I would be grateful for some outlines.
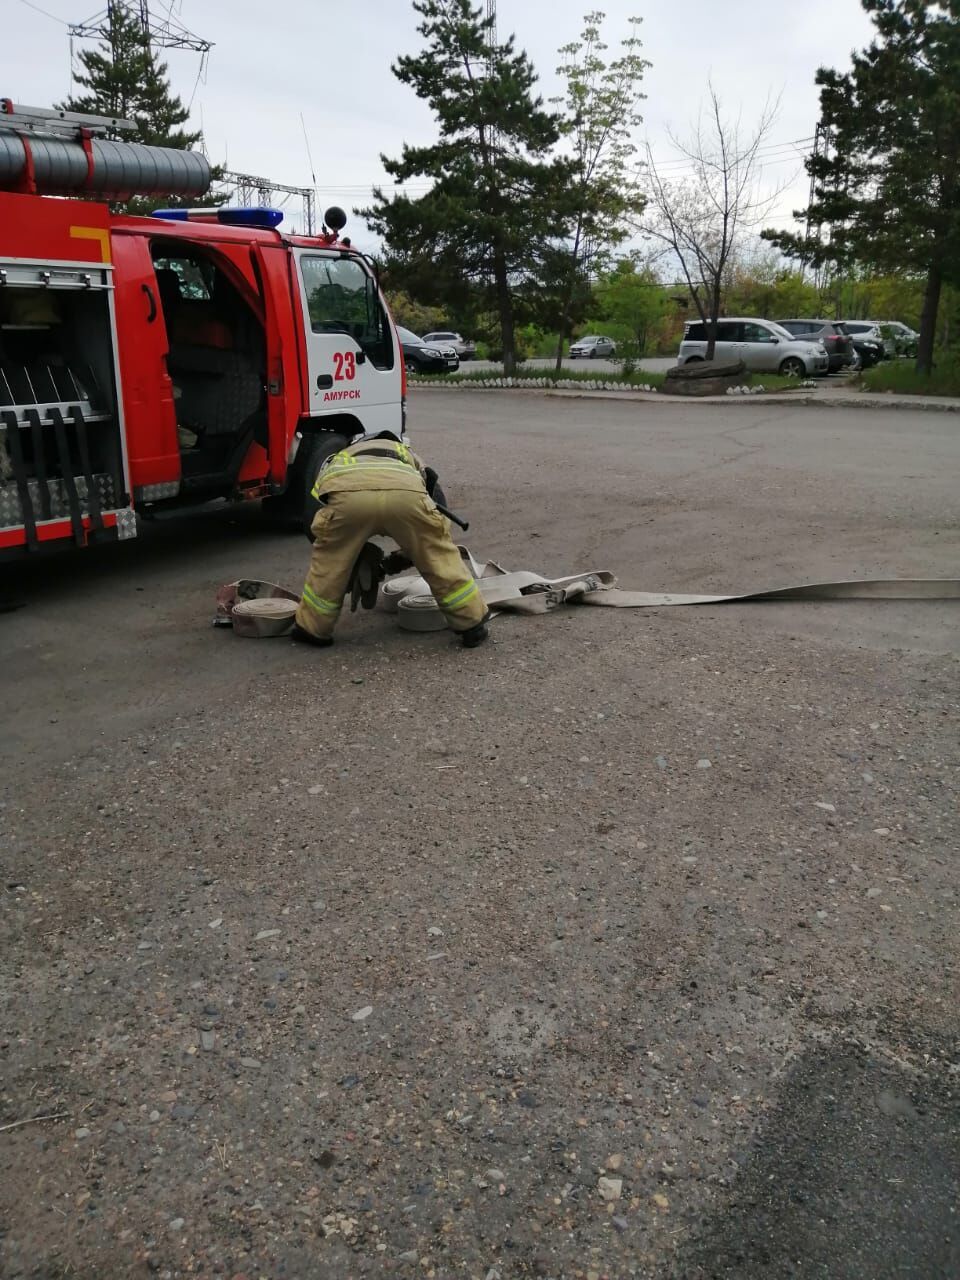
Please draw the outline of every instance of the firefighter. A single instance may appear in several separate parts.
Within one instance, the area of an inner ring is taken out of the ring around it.
[[[448,523],[430,496],[437,477],[392,432],[384,432],[372,437],[365,436],[328,458],[318,473],[312,496],[322,503],[311,525],[313,552],[292,635],[298,640],[329,646],[354,568],[370,536],[387,535],[393,539],[427,582],[450,627],[459,634],[464,647],[474,648],[488,638],[486,609],[478,587],[451,538]]]

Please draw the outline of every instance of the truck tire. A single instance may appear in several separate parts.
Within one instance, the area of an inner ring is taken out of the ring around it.
[[[304,435],[288,477],[287,489],[283,494],[265,499],[263,505],[264,512],[274,526],[288,532],[308,533],[319,504],[311,496],[311,491],[321,464],[332,454],[345,447],[349,442],[345,436],[326,432],[317,432]]]

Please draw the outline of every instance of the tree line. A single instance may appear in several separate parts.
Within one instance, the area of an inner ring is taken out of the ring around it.
[[[777,252],[741,254],[729,269],[723,291],[724,314],[753,316],[773,320],[809,317],[857,319],[896,318],[917,329],[923,304],[924,282],[919,276],[860,271],[833,275],[818,282]],[[643,257],[624,255],[585,284],[580,310],[583,316],[573,327],[573,336],[598,332],[613,339],[628,371],[633,363],[646,356],[675,356],[687,322],[699,315],[685,279],[668,279],[659,267]],[[496,316],[472,309],[468,321],[453,320],[447,306],[421,302],[402,289],[387,286],[387,298],[397,323],[419,334],[454,328],[476,339],[479,358],[502,358]],[[554,358],[561,335],[556,328],[532,318],[515,327],[516,360]],[[943,291],[935,342],[942,351],[960,346],[960,290],[948,285]]]
[[[544,103],[533,64],[511,35],[500,41],[481,6],[469,0],[411,0],[423,46],[396,59],[392,73],[430,107],[436,123],[436,141],[381,158],[394,190],[377,187],[361,214],[382,242],[382,278],[402,317],[429,316],[435,323],[410,328],[452,327],[482,338],[509,370],[548,334],[558,367],[568,336],[596,320],[640,350],[686,318],[702,318],[711,341],[720,313],[856,315],[864,295],[877,300],[874,316],[920,321],[918,368],[930,371],[939,341],[952,341],[960,274],[960,0],[861,0],[875,36],[846,71],[820,67],[821,133],[828,145],[806,161],[814,185],[811,205],[794,213],[804,233],[763,227],[778,196],[759,183],[764,145],[776,119],[777,103],[770,104],[752,129],[741,132],[709,84],[694,135],[672,140],[689,176],[670,179],[636,141],[646,68],[636,18],[613,51],[603,40],[604,13],[587,12],[578,38],[559,49],[560,94]],[[113,4],[100,50],[81,53],[80,89],[66,107],[136,120],[139,140],[184,148],[199,141],[135,17]],[[749,258],[749,244],[758,232],[774,246],[774,259]],[[873,279],[901,282],[897,288],[867,288]]]
[[[580,39],[560,50],[564,94],[546,106],[536,92],[535,69],[511,39],[498,44],[480,7],[467,0],[412,0],[425,46],[418,54],[399,58],[393,72],[430,105],[439,133],[431,146],[405,147],[399,159],[381,158],[398,189],[389,198],[380,188],[363,214],[384,242],[387,279],[413,300],[442,310],[463,328],[489,329],[494,316],[505,368],[513,369],[524,328],[556,333],[558,366],[564,340],[576,325],[594,316],[629,333],[635,348],[671,314],[669,280],[679,277],[684,305],[706,323],[711,357],[717,317],[740,297],[754,301],[742,311],[767,315],[782,293],[785,313],[856,314],[856,287],[874,275],[903,280],[899,290],[872,290],[870,297],[898,298],[897,318],[919,319],[918,369],[931,370],[945,303],[952,314],[960,278],[960,0],[860,0],[876,35],[846,73],[820,67],[821,130],[829,146],[807,160],[814,200],[793,216],[808,227],[804,234],[761,230],[789,264],[745,290],[743,256],[745,233],[760,231],[779,193],[760,189],[761,152],[777,115],[774,102],[746,135],[726,117],[712,85],[693,138],[673,141],[692,176],[676,181],[663,176],[649,151],[641,167],[634,138],[645,68],[635,28],[612,59],[601,38],[602,12],[588,13]],[[660,249],[639,266],[635,255],[616,261],[617,248],[630,238]],[[413,178],[430,184],[426,195],[412,196],[403,189]],[[820,287],[806,286],[805,270],[815,268]],[[913,304],[918,280],[924,281],[919,313]]]

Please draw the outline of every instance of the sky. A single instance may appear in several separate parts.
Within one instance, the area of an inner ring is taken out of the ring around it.
[[[169,11],[196,35],[214,43],[202,75],[199,55],[174,49],[164,53],[173,87],[193,108],[193,122],[202,126],[210,160],[291,185],[316,186],[319,209],[336,202],[351,214],[348,228],[359,247],[373,246],[353,208],[368,201],[372,185],[385,179],[379,155],[398,156],[403,143],[427,144],[436,138],[430,110],[390,73],[395,57],[421,47],[410,0],[340,0],[285,0],[273,13],[265,0],[152,0],[151,10],[161,17]],[[808,181],[801,165],[819,115],[815,74],[819,64],[847,68],[851,51],[869,42],[871,28],[858,0],[807,0],[794,4],[749,0],[497,0],[500,38],[511,32],[533,60],[545,99],[559,92],[557,48],[578,37],[585,12],[595,6],[605,11],[604,36],[612,52],[627,33],[629,16],[642,17],[643,54],[652,64],[644,76],[643,123],[636,137],[671,174],[683,173],[669,134],[688,135],[711,79],[729,116],[740,116],[747,132],[754,125],[768,99],[780,98],[779,113],[770,131],[762,180],[769,190],[785,185],[767,224],[792,227],[791,211],[806,204]],[[0,45],[0,94],[26,106],[49,106],[70,92],[70,42],[66,24],[94,17],[106,0],[0,0],[4,39]],[[296,221],[300,213],[295,197],[286,207]]]

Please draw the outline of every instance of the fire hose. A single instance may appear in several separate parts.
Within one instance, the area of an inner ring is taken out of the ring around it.
[[[635,609],[792,601],[891,600],[910,601],[959,600],[960,578],[916,579],[901,578],[846,580],[791,585],[738,594],[695,594],[622,590],[615,576],[607,570],[591,570],[554,579],[530,570],[509,571],[493,561],[478,562],[466,547],[459,548],[466,569],[476,581],[490,614],[544,615],[568,604]],[[221,588],[217,596],[217,625],[232,625],[238,634],[253,636],[280,635],[290,632],[299,597],[284,587],[256,580],[241,580]],[[386,611],[396,614],[400,629],[420,633],[443,630],[447,624],[424,579],[416,574],[403,574],[386,580],[380,587],[378,602]]]
[[[869,579],[800,584],[737,594],[697,594],[633,591],[619,589],[616,577],[608,571],[596,570],[554,579],[529,571],[509,572],[493,561],[478,565],[467,548],[461,548],[461,554],[471,570],[489,610],[494,614],[505,612],[540,616],[567,604],[623,608],[651,608],[782,601],[895,600],[937,600],[960,599],[960,579]],[[407,631],[441,630],[446,623],[423,578],[410,575],[391,579],[381,586],[381,600],[386,610],[398,613],[398,626]]]

